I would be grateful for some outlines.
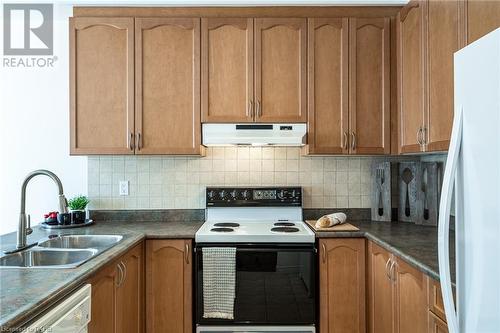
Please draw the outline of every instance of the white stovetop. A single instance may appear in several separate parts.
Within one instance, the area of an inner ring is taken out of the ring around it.
[[[195,233],[195,241],[199,243],[314,243],[315,236],[312,230],[302,221],[265,220],[258,220],[254,221],[248,220],[243,221],[231,220],[211,220],[204,223],[200,229]],[[294,227],[300,230],[296,232],[274,232],[270,229],[276,226],[273,225],[280,222],[289,222],[294,223]],[[234,227],[232,232],[221,232],[211,231],[211,229],[216,228],[215,223],[231,222],[238,223],[239,227]]]

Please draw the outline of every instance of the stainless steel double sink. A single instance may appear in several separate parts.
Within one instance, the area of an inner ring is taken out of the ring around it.
[[[0,258],[0,268],[74,268],[114,246],[122,240],[124,236],[116,235],[60,235],[62,236],[51,237],[42,240],[34,247],[19,252],[6,255]]]

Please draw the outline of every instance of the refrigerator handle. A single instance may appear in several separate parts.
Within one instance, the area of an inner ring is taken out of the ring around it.
[[[463,110],[456,108],[448,155],[444,175],[440,202],[438,228],[438,249],[439,271],[443,301],[448,325],[449,333],[459,333],[458,326],[458,320],[454,302],[451,282],[449,258],[449,229],[451,202],[461,147],[463,124]]]

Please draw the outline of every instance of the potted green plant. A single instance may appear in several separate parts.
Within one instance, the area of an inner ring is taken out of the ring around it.
[[[68,202],[68,207],[70,208],[71,214],[71,222],[74,224],[80,224],[85,222],[86,214],[86,208],[90,201],[87,197],[83,195],[80,195],[70,199]]]

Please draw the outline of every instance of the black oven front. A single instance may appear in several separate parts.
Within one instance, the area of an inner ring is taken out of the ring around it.
[[[278,325],[315,325],[316,319],[316,250],[313,244],[197,244],[195,250],[195,294],[196,324],[201,325],[263,325],[267,326]],[[203,318],[203,259],[202,250],[207,247],[236,247],[236,279],[234,309],[234,320]]]

